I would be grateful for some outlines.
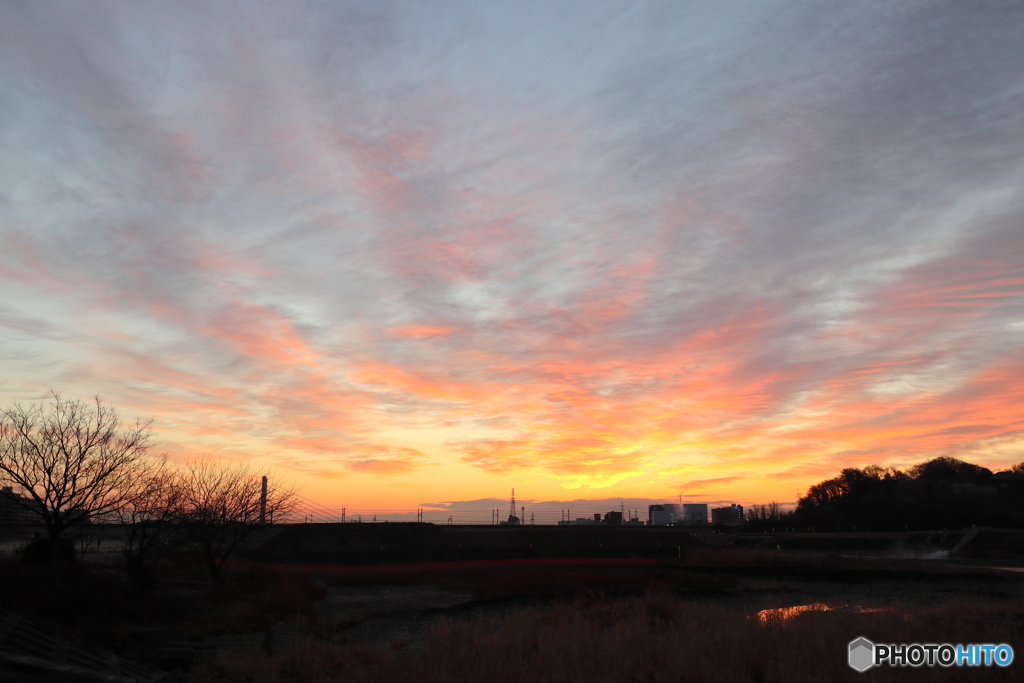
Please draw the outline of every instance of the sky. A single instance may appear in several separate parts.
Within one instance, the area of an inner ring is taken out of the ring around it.
[[[1024,459],[1024,7],[1022,3],[912,0],[673,2],[1,2],[0,6],[0,404],[98,395],[128,419],[152,419],[154,449],[178,463],[197,456],[245,461],[297,486],[310,506],[365,514],[411,512],[488,520],[491,508],[507,513],[510,488],[529,511],[590,513],[663,501],[793,504],[808,487],[849,467],[910,465],[944,455],[1001,470]]]

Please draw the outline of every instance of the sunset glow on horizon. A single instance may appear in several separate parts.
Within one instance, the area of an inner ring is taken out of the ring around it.
[[[153,418],[154,450],[177,462],[204,455],[248,461],[300,486],[303,498],[328,509],[408,512],[420,507],[470,516],[515,492],[531,505],[583,501],[794,502],[808,487],[848,467],[907,466],[942,455],[1001,470],[1024,457],[1024,8],[926,1],[894,3],[347,3],[4,3],[0,17],[0,404],[98,395],[127,418]]]

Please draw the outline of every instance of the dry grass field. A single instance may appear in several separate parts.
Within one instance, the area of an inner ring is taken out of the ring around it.
[[[419,615],[419,631],[374,629],[321,614],[310,622],[304,638],[287,652],[242,659],[224,653],[200,663],[190,672],[190,681],[278,681],[471,682],[776,681],[780,682],[864,680],[846,665],[846,644],[862,635],[876,642],[1009,643],[1019,652],[1024,648],[1024,575],[917,561],[791,556],[742,550],[694,550],[681,562],[646,568],[495,568],[444,572],[338,575],[326,578],[330,591],[377,591],[382,600],[395,586],[461,590],[475,597],[471,605]],[[1020,680],[1020,663],[1005,669],[884,668],[871,670],[872,681]],[[809,604],[816,608],[793,614],[761,610]]]
[[[198,565],[167,563],[152,590],[130,594],[114,568],[79,566],[56,576],[42,568],[7,560],[0,564],[0,584],[5,587],[2,606],[75,641],[118,653],[177,683],[363,682],[664,681],[799,681],[850,680],[905,681],[1020,680],[1021,661],[1007,668],[882,668],[858,675],[846,663],[847,643],[862,635],[876,642],[1007,643],[1024,653],[1024,574],[930,561],[795,555],[739,549],[691,548],[681,558],[641,567],[593,566],[488,567],[453,570],[350,572],[328,575],[248,569],[230,572],[226,592],[215,600]],[[187,658],[168,657],[168,643],[189,643],[195,649]]]
[[[609,598],[598,595],[581,596],[570,602],[512,609],[502,614],[484,614],[468,619],[440,619],[419,648],[403,648],[401,643],[356,644],[312,635],[281,656],[239,659],[226,654],[200,664],[192,673],[190,681],[282,681],[477,682],[529,682],[724,681],[783,682],[862,680],[846,665],[846,644],[865,633],[877,642],[1000,642],[1020,643],[1020,629],[1005,622],[1024,611],[1024,603],[982,604],[970,596],[937,608],[912,610],[898,609],[860,613],[849,611],[805,612],[791,619],[760,620],[737,606],[681,600],[670,594],[654,592],[644,596]],[[889,681],[1019,680],[1019,665],[1007,669],[945,670],[936,668],[872,670],[872,680]]]

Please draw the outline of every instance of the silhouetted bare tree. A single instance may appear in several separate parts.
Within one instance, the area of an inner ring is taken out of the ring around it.
[[[226,466],[212,461],[193,461],[186,466],[180,476],[182,510],[181,517],[188,537],[202,554],[215,590],[219,592],[223,589],[223,568],[228,558],[242,542],[261,526],[261,499],[262,477],[246,466]],[[268,483],[265,512],[268,519],[275,516],[279,519],[294,508],[297,495],[293,489]]]
[[[183,515],[183,488],[179,474],[166,466],[165,459],[147,461],[138,470],[137,475],[124,492],[124,503],[108,516],[124,529],[124,553],[129,584],[134,589],[144,588],[163,553],[182,541],[181,534],[177,523]]]
[[[51,400],[26,407],[18,404],[0,412],[0,481],[20,488],[25,495],[17,501],[44,526],[51,546],[51,558],[56,562],[59,539],[69,528],[118,509],[125,503],[125,493],[137,476],[139,466],[148,454],[150,423],[137,422],[132,426],[123,426],[115,409],[96,398],[92,404],[65,398],[54,392]]]
[[[751,505],[747,512],[747,521],[756,522],[779,522],[783,517],[783,511],[780,503],[773,501],[766,504],[757,504]]]

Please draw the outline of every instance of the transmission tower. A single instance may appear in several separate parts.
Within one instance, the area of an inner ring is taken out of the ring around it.
[[[523,522],[521,520],[517,515],[514,489],[513,487],[511,497],[511,502],[510,513],[507,522],[503,522],[502,524],[509,525],[517,525]]]

